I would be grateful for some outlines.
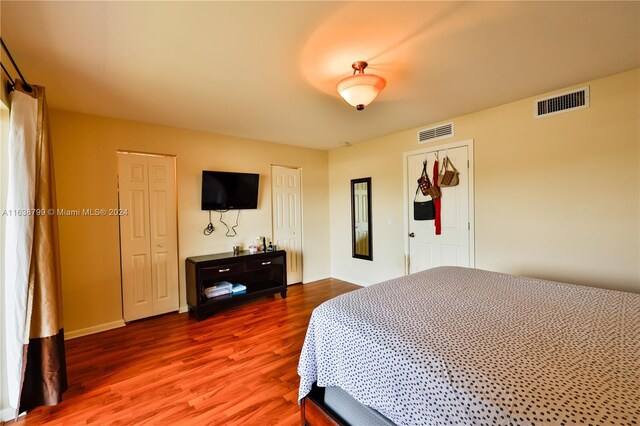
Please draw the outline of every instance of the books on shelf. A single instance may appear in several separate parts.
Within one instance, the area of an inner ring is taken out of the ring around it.
[[[232,292],[233,285],[227,281],[223,281],[215,284],[209,287],[208,286],[204,291],[206,298],[211,298],[228,294]]]
[[[215,284],[204,289],[204,293],[207,298],[212,298],[230,294],[235,295],[246,294],[247,287],[243,285],[238,283],[234,284],[226,281],[215,283]]]
[[[232,286],[232,294],[235,295],[247,293],[246,292],[247,287],[241,284],[237,283]]]
[[[205,289],[205,294],[207,298],[211,298],[229,294],[231,293],[231,289],[224,288],[222,289],[212,289],[214,290],[209,289]]]
[[[227,281],[220,281],[222,282],[218,282],[213,285],[208,287],[207,289],[221,289],[226,288],[231,289],[233,286],[233,284]]]

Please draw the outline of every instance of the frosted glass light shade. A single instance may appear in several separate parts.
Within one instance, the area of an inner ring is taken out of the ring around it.
[[[337,90],[340,95],[346,102],[360,110],[364,109],[364,107],[372,102],[386,85],[385,79],[379,76],[372,74],[356,74],[345,78],[337,84]]]

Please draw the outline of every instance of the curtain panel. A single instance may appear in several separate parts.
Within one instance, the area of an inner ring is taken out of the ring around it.
[[[62,393],[67,389],[63,326],[58,227],[57,223],[55,185],[52,150],[44,88],[32,85],[32,93],[27,93],[18,79],[11,97],[7,206],[5,245],[5,286],[7,355],[9,387],[8,391],[9,403],[16,411],[16,415],[42,405],[55,405],[62,401]]]

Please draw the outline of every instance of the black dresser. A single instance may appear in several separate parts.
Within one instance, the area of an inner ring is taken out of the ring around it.
[[[240,252],[239,254],[227,253],[190,257],[186,259],[186,273],[187,299],[189,310],[195,314],[199,321],[209,316],[219,309],[247,299],[278,293],[286,299],[287,286],[286,271],[286,253],[283,249],[278,251],[251,254],[247,251]],[[223,281],[246,286],[246,293],[234,295],[230,294],[209,298],[205,294],[205,290]]]

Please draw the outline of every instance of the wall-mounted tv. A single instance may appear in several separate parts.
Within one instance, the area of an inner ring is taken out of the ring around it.
[[[220,210],[243,209],[257,209],[258,199],[259,174],[212,171],[202,171],[202,187],[201,206],[202,210]]]

